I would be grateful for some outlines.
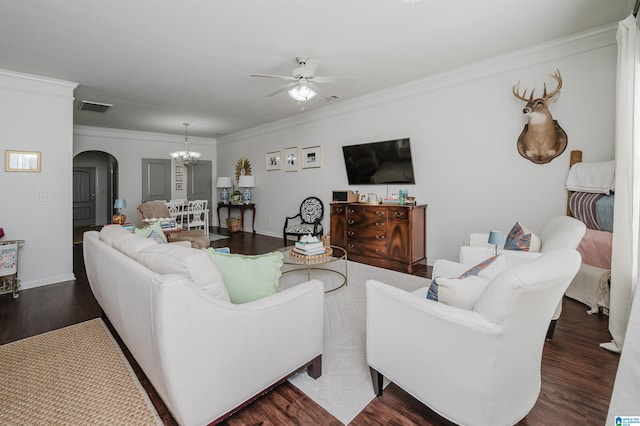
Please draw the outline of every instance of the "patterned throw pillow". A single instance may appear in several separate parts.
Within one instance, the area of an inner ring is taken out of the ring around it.
[[[427,293],[427,299],[441,302],[448,305],[464,309],[472,309],[476,301],[488,283],[489,280],[507,267],[506,262],[503,255],[498,255],[490,258],[471,268],[456,278],[437,277],[433,279]]]
[[[532,234],[530,233],[526,233],[523,227],[517,222],[510,231],[506,238],[504,248],[506,250],[529,251],[531,246]]]
[[[135,228],[134,231],[135,234],[140,235],[146,238],[149,238],[159,243],[163,244],[168,242],[160,224],[160,222],[156,221],[145,227],[141,229],[139,228]]]

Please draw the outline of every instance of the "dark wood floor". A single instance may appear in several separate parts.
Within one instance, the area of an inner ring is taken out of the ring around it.
[[[611,340],[607,330],[608,317],[601,315],[586,315],[587,307],[565,297],[561,318],[558,322],[553,340],[545,344],[542,366],[542,388],[539,400],[527,417],[518,425],[604,425],[619,357],[598,347],[598,343]],[[74,245],[74,270],[77,280],[23,291],[18,299],[12,299],[10,294],[0,295],[0,345],[97,317],[102,314],[87,284],[82,257],[82,244]],[[226,420],[223,424],[230,425],[340,425],[340,422],[288,382],[284,383]],[[353,421],[351,425],[447,425],[451,424],[392,383],[380,397],[371,402]],[[231,233],[231,238],[211,243],[216,247],[229,246],[234,253],[259,254],[281,247],[281,239],[247,233]],[[138,366],[124,347],[125,352],[166,425],[172,425],[176,423]],[[430,271],[424,265],[414,274],[426,277]]]

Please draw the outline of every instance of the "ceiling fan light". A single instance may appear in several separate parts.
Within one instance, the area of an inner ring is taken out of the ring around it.
[[[305,84],[301,83],[288,91],[289,96],[295,100],[300,101],[306,101],[311,99],[316,96],[316,92],[314,91]]]

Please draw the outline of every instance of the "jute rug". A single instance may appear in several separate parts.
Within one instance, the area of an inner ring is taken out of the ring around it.
[[[336,291],[325,294],[324,329],[324,339],[322,375],[317,381],[311,378],[304,372],[293,376],[289,381],[325,409],[346,425],[350,422],[375,398],[368,365],[366,361],[366,300],[365,281],[371,278],[409,291],[429,285],[429,280],[415,276],[348,261],[348,285]],[[338,286],[341,278],[335,273],[311,270],[311,278],[323,281],[327,290]],[[307,271],[285,273],[280,280],[280,288],[287,288],[305,281],[307,277]],[[344,273],[343,261],[331,264],[331,268]],[[284,270],[290,266],[285,265]]]
[[[0,346],[0,400],[2,404],[0,411],[0,425],[22,425],[146,425],[163,424],[117,344],[100,318]]]

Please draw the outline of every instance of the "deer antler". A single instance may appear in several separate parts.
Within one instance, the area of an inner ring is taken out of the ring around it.
[[[550,94],[547,94],[546,84],[545,82],[544,87],[543,100],[547,100],[554,96],[554,95],[560,91],[563,82],[562,79],[559,69],[555,69],[557,70],[551,75],[550,76],[555,79],[558,83],[558,84],[557,88],[553,90]]]
[[[562,78],[558,69],[557,68],[553,75],[549,75],[553,78],[558,82],[558,86],[551,93],[547,94],[546,82],[544,85],[544,91],[542,99],[547,100],[554,96],[558,92],[559,92],[562,86]],[[535,89],[532,90],[528,99],[527,96],[527,90],[526,88],[521,96],[520,93],[520,80],[518,83],[512,87],[512,91],[515,97],[525,102],[530,102],[534,99],[534,95]]]
[[[522,95],[519,94],[520,88],[520,81],[518,81],[518,83],[512,87],[512,91],[514,96],[519,99],[525,102],[529,102],[532,99],[535,89],[532,91],[529,99],[526,98],[526,94],[528,89],[525,89]]]

